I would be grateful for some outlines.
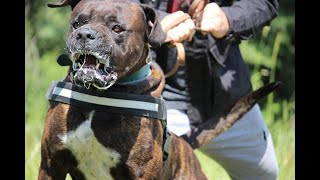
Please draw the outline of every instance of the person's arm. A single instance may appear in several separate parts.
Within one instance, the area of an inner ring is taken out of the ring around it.
[[[169,48],[169,47],[165,45],[161,45],[160,47],[155,48],[151,48],[151,55],[152,59],[156,61],[161,67],[165,73],[169,72],[174,66],[176,63],[177,59],[177,55],[176,48]],[[154,8],[157,14],[159,22],[163,22],[161,21],[171,13],[166,13],[166,5],[165,3],[161,4],[159,4],[161,0],[154,0],[156,1],[148,0],[129,0],[131,1],[138,4],[146,4]],[[169,18],[165,18],[169,20],[171,19]],[[161,23],[160,24],[162,27]]]
[[[263,26],[267,25],[278,15],[279,9],[279,4],[278,0],[241,0],[239,1],[235,1],[231,6],[221,7],[222,11],[223,11],[228,19],[229,23],[229,33],[238,37],[242,39],[248,39],[255,35],[255,33],[259,31]]]

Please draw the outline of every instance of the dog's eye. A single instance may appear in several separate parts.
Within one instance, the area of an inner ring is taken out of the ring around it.
[[[119,34],[120,33],[125,30],[118,25],[114,25],[116,26],[113,26],[112,30],[115,32]]]
[[[80,27],[80,23],[78,22],[74,22],[72,25],[74,29],[76,29]]]

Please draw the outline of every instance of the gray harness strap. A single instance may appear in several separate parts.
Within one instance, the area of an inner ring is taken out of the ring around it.
[[[77,106],[79,106],[93,109],[106,112],[115,113],[134,115],[153,118],[164,120],[166,119],[166,111],[163,98],[155,98],[150,96],[122,93],[118,93],[85,88],[71,83],[58,81],[59,82],[54,81],[49,88],[46,95],[47,99],[52,101],[56,101]]]

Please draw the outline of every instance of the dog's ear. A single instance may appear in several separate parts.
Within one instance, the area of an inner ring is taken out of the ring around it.
[[[48,3],[47,6],[53,8],[57,7],[61,7],[70,5],[72,10],[81,0],[61,0],[60,2],[52,3]]]
[[[157,15],[154,9],[148,5],[142,4],[141,5],[141,6],[145,14],[147,26],[148,38],[149,44],[153,47],[157,47],[161,45],[165,41],[166,37],[165,33],[164,33],[160,24],[158,21]]]

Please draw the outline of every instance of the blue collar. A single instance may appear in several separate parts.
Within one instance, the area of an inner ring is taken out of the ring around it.
[[[137,71],[131,75],[117,80],[117,83],[124,83],[138,80],[143,78],[149,75],[151,71],[150,68],[150,64],[148,63],[145,65]]]

